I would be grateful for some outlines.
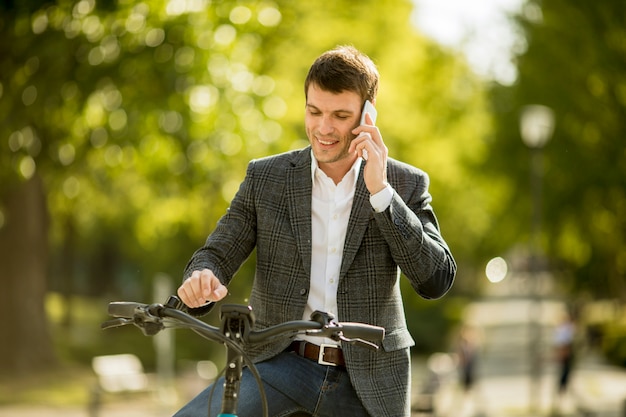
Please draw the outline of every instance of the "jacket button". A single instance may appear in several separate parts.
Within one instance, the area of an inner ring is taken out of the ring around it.
[[[301,290],[300,288],[300,292],[299,290],[301,296],[305,296],[308,292],[308,290],[304,288],[302,288]]]

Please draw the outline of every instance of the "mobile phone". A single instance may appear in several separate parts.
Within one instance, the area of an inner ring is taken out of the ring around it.
[[[377,116],[377,110],[369,100],[366,100],[365,102],[362,110],[360,124],[363,125],[365,124],[365,113],[369,113],[372,120],[372,124],[375,124]]]

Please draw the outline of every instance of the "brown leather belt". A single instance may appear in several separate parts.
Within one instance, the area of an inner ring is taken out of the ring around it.
[[[318,345],[304,341],[293,341],[287,350],[292,351],[303,357],[313,360],[323,365],[338,366],[345,366],[345,359],[341,348],[335,345],[330,345],[326,344]]]

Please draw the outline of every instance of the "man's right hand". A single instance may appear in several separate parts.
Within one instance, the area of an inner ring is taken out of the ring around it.
[[[198,308],[210,302],[218,301],[225,297],[228,293],[227,289],[210,269],[205,269],[201,271],[193,271],[190,277],[186,279],[178,289],[177,293],[181,300],[190,308]]]

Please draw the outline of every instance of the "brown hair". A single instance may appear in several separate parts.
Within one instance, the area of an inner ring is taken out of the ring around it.
[[[306,98],[310,84],[315,84],[324,90],[336,93],[340,93],[347,90],[357,92],[363,100],[375,100],[378,88],[379,74],[374,62],[367,56],[351,46],[339,46],[324,53],[316,59],[309,70],[304,85]]]

